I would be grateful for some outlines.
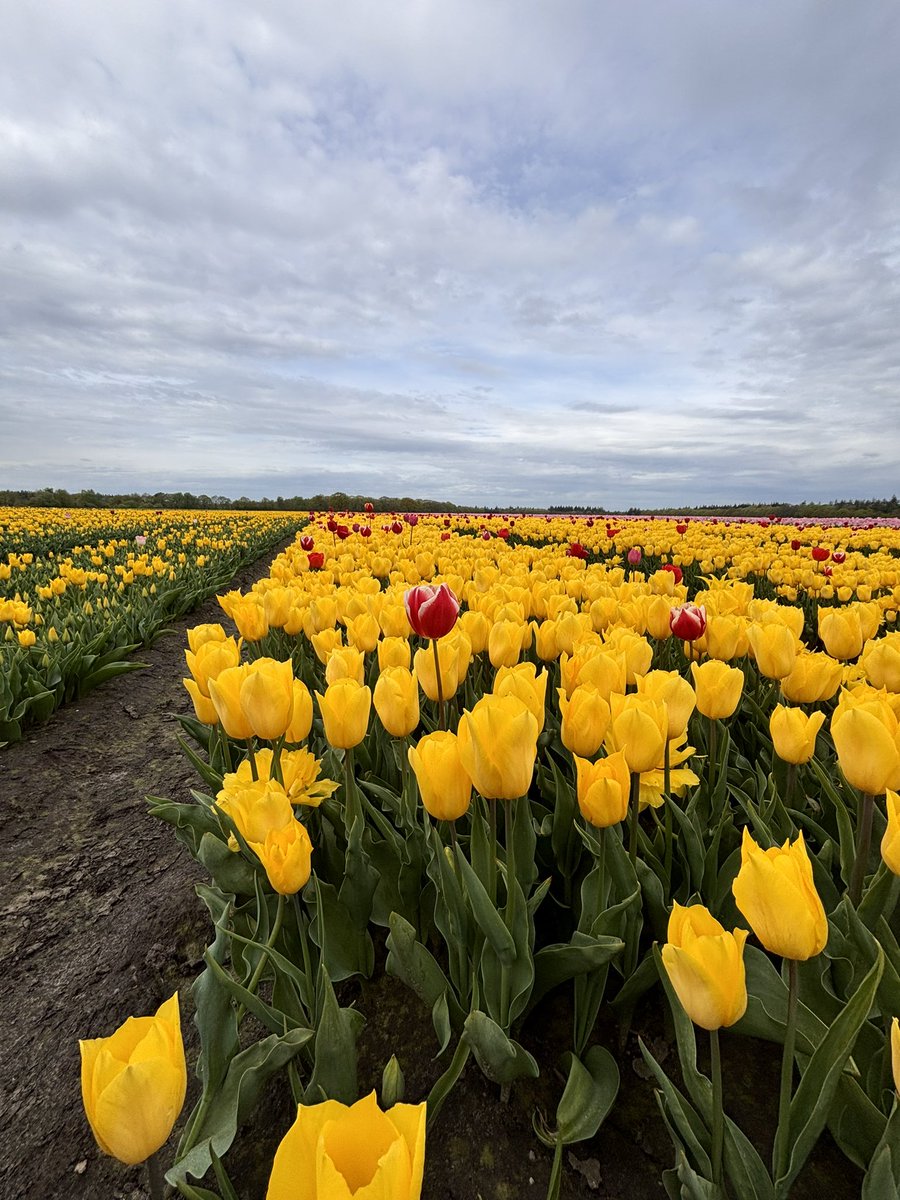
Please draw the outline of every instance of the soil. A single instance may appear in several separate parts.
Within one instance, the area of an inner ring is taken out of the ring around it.
[[[185,617],[140,656],[148,668],[120,677],[28,732],[24,741],[0,752],[0,808],[5,824],[0,876],[0,1195],[4,1200],[141,1199],[147,1195],[142,1168],[129,1169],[99,1153],[84,1116],[80,1092],[79,1038],[107,1035],[129,1015],[150,1013],[178,987],[190,1069],[197,1055],[189,988],[210,935],[208,916],[193,892],[205,874],[165,825],[146,816],[146,795],[185,798],[197,779],[178,747],[176,713],[191,713],[182,683],[186,627],[222,617],[214,597]],[[507,1105],[471,1063],[442,1111],[428,1144],[424,1200],[509,1200],[545,1196],[552,1154],[533,1135],[532,1116],[536,1108],[551,1122],[565,1079],[554,1066],[565,1049],[571,1020],[563,991],[543,1002],[520,1036],[542,1064],[542,1078],[515,1085]],[[674,1158],[637,1045],[639,1034],[661,1060],[672,1043],[657,996],[639,1007],[623,1048],[614,1023],[598,1027],[597,1035],[618,1057],[622,1082],[617,1103],[597,1137],[567,1151],[564,1200],[650,1200],[665,1195],[659,1176]],[[360,1089],[378,1088],[384,1065],[395,1052],[405,1073],[407,1101],[419,1102],[447,1063],[432,1061],[436,1046],[429,1014],[398,982],[378,971],[371,982],[346,985],[343,1004],[355,996],[367,1020],[360,1042]],[[779,1055],[770,1046],[724,1037],[726,1105],[758,1147],[770,1144]],[[262,1198],[272,1153],[292,1117],[289,1095],[277,1087],[226,1160],[243,1200]],[[793,1192],[797,1200],[811,1200],[826,1188],[832,1200],[850,1200],[860,1194],[861,1178],[825,1135]],[[273,554],[237,575],[232,586],[245,588],[265,570]],[[677,1073],[677,1056],[669,1048],[666,1069]],[[193,1103],[196,1085],[192,1080],[185,1113]]]

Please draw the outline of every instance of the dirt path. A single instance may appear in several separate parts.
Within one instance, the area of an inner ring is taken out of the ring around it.
[[[5,1200],[65,1200],[69,1197],[140,1197],[143,1176],[98,1153],[81,1106],[78,1038],[108,1035],[127,1015],[149,1013],[193,973],[208,936],[208,919],[192,890],[203,873],[172,835],[171,828],[146,816],[146,794],[179,797],[196,781],[175,740],[178,727],[171,714],[192,712],[183,686],[185,629],[200,622],[221,620],[222,614],[214,598],[170,626],[175,630],[139,656],[149,668],[119,678],[54,715],[48,724],[30,731],[23,742],[0,751],[0,812],[4,821],[0,861],[0,1195]],[[237,574],[233,586],[245,588],[262,574],[280,547]]]

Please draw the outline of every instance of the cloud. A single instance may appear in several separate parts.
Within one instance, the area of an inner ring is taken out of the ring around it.
[[[272,0],[249,8],[230,0],[110,7],[95,0],[78,0],[47,19],[33,5],[18,5],[6,23],[0,78],[0,469],[5,485],[306,494],[321,490],[444,496],[461,502],[653,504],[893,493],[900,442],[899,154],[894,127],[900,96],[896,59],[900,22],[893,0],[871,0],[821,16],[818,5],[654,0],[638,7],[572,0],[562,10],[533,0],[388,5]]]

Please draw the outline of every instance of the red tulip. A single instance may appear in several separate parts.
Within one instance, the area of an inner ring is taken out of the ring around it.
[[[312,552],[308,554],[308,562],[310,570],[316,570],[321,569],[324,565],[325,557],[323,552]]]
[[[684,523],[680,523],[676,525],[676,532],[682,536],[687,530],[688,526]]]
[[[845,561],[846,557],[846,553],[841,551],[834,551],[831,556],[833,562],[839,565]]]
[[[830,551],[824,547],[814,546],[811,551],[811,554],[814,561],[819,562],[826,561],[830,556]]]
[[[796,539],[792,539],[790,543],[790,547],[792,551],[796,551],[800,550],[801,546],[801,542]]]
[[[396,519],[390,526],[391,531],[395,534],[401,534],[403,531],[403,526],[401,522]]]
[[[314,546],[314,538],[308,535],[300,537],[300,544],[302,549],[307,552],[312,550]]]
[[[421,637],[435,639],[442,637],[455,626],[461,605],[453,592],[445,582],[439,586],[423,585],[413,588],[405,593],[404,600],[408,620],[414,632]]]
[[[566,552],[566,556],[586,560],[589,556],[587,551],[582,544],[575,542],[569,544],[569,546]]]
[[[682,583],[683,574],[681,568],[674,564],[664,564],[662,569],[669,572],[674,575],[676,587]]]
[[[675,636],[684,641],[692,641],[700,637],[704,634],[707,625],[705,607],[689,603],[684,605],[672,608],[669,615],[670,628]]]
[[[365,513],[374,513],[374,505],[370,502],[366,502],[364,506]]]

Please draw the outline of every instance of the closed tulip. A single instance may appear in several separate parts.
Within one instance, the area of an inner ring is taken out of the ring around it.
[[[814,755],[817,735],[825,719],[825,714],[820,712],[808,715],[801,709],[779,705],[774,708],[770,718],[769,727],[775,751],[779,758],[790,764],[802,764],[808,762]]]
[[[329,685],[324,695],[315,692],[324,724],[326,739],[333,748],[348,749],[359,744],[366,735],[371,705],[371,692],[369,688],[362,686],[354,679],[344,678]]]
[[[457,647],[445,638],[438,641],[438,653],[444,701],[448,700],[455,696],[459,683],[459,657]],[[417,650],[413,658],[414,671],[420,686],[429,700],[438,701],[437,677],[433,649],[431,647]]]
[[[326,665],[332,653],[336,650],[343,647],[343,634],[341,628],[329,627],[311,634],[310,641],[320,663]]]
[[[476,610],[471,610],[462,614],[459,618],[457,626],[469,639],[473,655],[481,653],[487,648],[491,624],[486,615]]]
[[[471,801],[472,781],[462,764],[457,735],[451,732],[439,731],[423,736],[415,746],[409,748],[408,757],[416,777],[423,805],[432,817],[438,820],[456,820],[468,810]]]
[[[264,843],[270,831],[281,829],[294,819],[293,808],[284,787],[273,779],[260,779],[248,782],[236,775],[230,775],[225,778],[223,789],[217,793],[216,806],[234,823],[243,839],[249,843]],[[232,848],[237,849],[236,841]]]
[[[245,740],[253,737],[253,728],[241,704],[241,687],[249,675],[251,668],[249,664],[224,669],[215,679],[209,679],[210,697],[214,706],[220,723],[228,736],[238,740]]]
[[[765,677],[771,679],[781,679],[791,674],[799,649],[799,642],[793,631],[783,624],[772,621],[762,625],[751,625],[748,629],[748,636],[758,670]]]
[[[270,658],[259,658],[250,664],[248,673],[241,684],[239,696],[241,707],[255,735],[266,740],[274,740],[285,734],[293,716],[294,684],[291,660],[280,662]]]
[[[201,646],[209,642],[223,642],[229,640],[222,625],[218,623],[208,623],[195,626],[187,630],[187,637],[190,650],[195,655]]]
[[[546,669],[538,673],[534,663],[519,663],[513,667],[501,667],[496,672],[493,689],[493,693],[498,696],[513,695],[521,699],[537,718],[539,731],[543,729],[545,718],[545,704],[548,675]]]
[[[844,661],[856,658],[861,652],[865,641],[859,614],[855,609],[848,608],[822,609],[818,613],[818,632],[828,654],[832,657]]]
[[[900,875],[900,795],[895,791],[887,790],[886,798],[887,825],[881,844],[881,852],[883,860],[893,874]]]
[[[128,1165],[135,1165],[146,1160],[165,1144],[184,1103],[187,1079],[177,991],[152,1017],[130,1017],[109,1037],[80,1041],[82,1097],[86,1114],[99,1147],[105,1153]]]
[[[379,639],[381,631],[378,621],[370,612],[366,612],[347,622],[347,633],[349,643],[364,653],[369,653],[375,649]]]
[[[743,954],[748,931],[739,928],[730,933],[700,904],[683,907],[675,902],[668,924],[668,940],[662,951],[662,961],[674,989],[686,1013],[696,1025],[710,1031],[733,1025],[744,1015],[748,1001]]]
[[[580,810],[585,820],[595,827],[604,828],[624,821],[627,815],[630,795],[630,772],[623,751],[618,751],[594,762],[575,756],[577,798]]]
[[[900,790],[900,730],[897,719],[887,704],[874,701],[865,704],[844,707],[839,705],[832,717],[831,731],[841,770],[848,782],[862,791],[874,795],[882,794],[887,789]]]
[[[802,832],[793,843],[786,841],[782,847],[763,850],[754,840],[745,826],[741,850],[741,866],[732,888],[737,906],[764,947],[772,953],[791,959],[805,961],[821,952],[828,939],[828,922],[813,880],[813,875]]]
[[[524,796],[530,787],[537,751],[538,725],[535,716],[522,701],[513,696],[486,695],[476,703],[471,712],[465,711],[459,723],[458,734],[461,760],[475,787],[484,798],[509,800]]]
[[[404,602],[407,618],[413,631],[422,638],[437,639],[450,632],[458,618],[460,605],[456,596],[445,582],[439,586],[423,585],[413,588],[405,593]]]
[[[894,632],[876,640],[867,641],[864,647],[860,662],[870,683],[877,688],[884,688],[893,693],[900,693],[900,633]]]
[[[655,670],[637,679],[637,688],[638,694],[663,703],[666,709],[668,725],[667,741],[679,740],[685,734],[689,719],[696,705],[696,694],[688,682],[676,671]]]
[[[630,771],[637,774],[654,769],[662,761],[667,738],[668,720],[665,705],[635,693],[625,695],[613,694],[610,698],[611,718],[605,741],[610,751],[623,751]]]
[[[649,672],[653,653],[652,647],[645,638],[629,630],[615,628],[606,635],[605,647],[611,652],[622,657],[625,667],[626,685],[634,686],[638,677]]]
[[[715,660],[710,660],[702,664],[692,662],[691,667],[697,699],[697,709],[703,715],[711,719],[723,719],[729,717],[736,711],[743,691],[744,677],[740,669],[728,667],[725,663]]]
[[[842,675],[841,663],[827,654],[801,651],[795,660],[790,674],[781,680],[781,691],[784,698],[792,703],[814,703],[831,699],[840,687]]]
[[[365,658],[362,651],[353,646],[337,647],[331,652],[326,663],[325,674],[326,684],[330,685],[342,679],[354,680],[357,684],[363,685],[365,677]]]
[[[182,682],[188,691],[191,698],[197,719],[204,724],[215,725],[218,720],[218,716],[215,707],[210,699],[203,694],[195,680],[191,678],[184,678]]]
[[[488,643],[488,652],[491,663],[495,669],[504,666],[514,666],[519,660],[529,628],[522,622],[505,620],[496,622],[491,628]]]
[[[693,641],[699,638],[704,634],[707,624],[706,608],[692,603],[672,607],[669,618],[670,630],[678,638],[683,641]]]
[[[560,735],[564,746],[573,754],[582,758],[591,758],[597,754],[607,732],[611,714],[609,705],[594,685],[585,684],[574,688],[568,700],[564,688],[558,689],[561,723]]]
[[[381,671],[374,687],[373,702],[380,721],[388,733],[394,737],[405,737],[418,726],[420,717],[417,679],[409,669],[400,666],[386,668]]]
[[[377,645],[377,653],[379,672],[389,667],[403,667],[410,670],[412,659],[410,644],[405,637],[384,637]]]
[[[189,670],[201,693],[209,699],[209,680],[216,678],[226,669],[239,666],[241,661],[241,652],[239,643],[233,638],[209,639],[200,643],[195,650],[186,651],[186,658]]]
[[[268,830],[265,842],[250,844],[263,866],[272,889],[282,895],[293,895],[304,887],[311,875],[311,856],[313,847],[308,832],[302,823],[294,819],[279,828]]]
[[[718,614],[710,616],[705,633],[705,650],[709,658],[727,662],[741,655],[747,635],[744,619],[738,616],[725,614]]]
[[[308,736],[312,725],[313,715],[312,697],[308,689],[302,680],[294,678],[292,682],[293,700],[292,716],[285,732],[285,741],[290,744],[295,744],[305,740]]]
[[[255,596],[246,596],[235,602],[232,606],[229,614],[236,625],[241,636],[248,642],[257,642],[267,635],[269,626],[264,605],[261,599]]]
[[[332,1100],[298,1108],[296,1120],[280,1143],[274,1160],[265,1200],[332,1200],[420,1200],[424,1168],[426,1125],[426,1105],[396,1104],[386,1112],[379,1110],[374,1091],[351,1106]]]

